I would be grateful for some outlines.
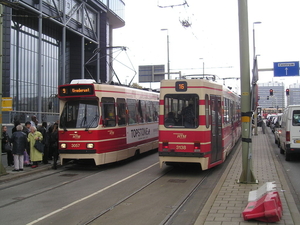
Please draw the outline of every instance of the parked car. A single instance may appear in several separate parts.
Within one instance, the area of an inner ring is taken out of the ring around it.
[[[300,153],[300,131],[299,133],[300,127],[300,105],[289,105],[285,110],[282,116],[281,127],[281,134],[279,135],[280,147],[280,152],[281,154],[285,154],[285,160],[289,162],[292,158],[292,154]]]
[[[269,114],[268,116],[267,114],[266,124],[269,128],[272,118],[277,114]]]
[[[275,129],[275,123],[277,119],[278,116],[276,115],[272,117],[271,121],[269,126],[272,132],[274,133]]]
[[[279,145],[277,146],[280,147],[280,141],[279,137],[280,139],[281,130],[282,116],[283,114],[281,113],[279,114],[278,115],[275,122],[274,131],[275,144]]]

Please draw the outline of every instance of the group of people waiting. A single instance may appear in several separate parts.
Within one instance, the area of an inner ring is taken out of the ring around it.
[[[38,163],[41,162],[45,164],[49,164],[48,160],[53,160],[53,164],[52,168],[57,170],[58,150],[58,126],[57,122],[49,126],[48,127],[47,122],[43,122],[42,125],[38,126],[38,122],[35,115],[31,117],[31,121],[26,122],[24,127],[19,121],[15,121],[11,137],[9,137],[6,126],[2,126],[2,152],[7,152],[7,160],[8,166],[14,166],[13,172],[24,171],[24,166],[31,166],[32,169],[38,167]],[[43,152],[38,151],[35,147],[35,141],[41,141],[45,147]]]

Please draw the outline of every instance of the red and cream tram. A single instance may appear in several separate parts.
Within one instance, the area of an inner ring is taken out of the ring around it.
[[[221,85],[211,81],[203,79],[182,79],[180,80],[165,80],[161,81],[160,93],[159,128],[159,157],[160,167],[164,162],[168,165],[176,163],[200,163],[203,171],[222,163],[230,152],[240,137],[241,133],[240,112],[240,97]]]
[[[59,149],[61,164],[68,160],[76,160],[87,159],[94,160],[95,164],[98,165],[119,161],[150,150],[158,148],[158,104],[159,94],[154,92],[131,88],[123,86],[104,84],[98,84],[93,80],[74,80],[69,84],[59,86],[60,113],[59,130]]]

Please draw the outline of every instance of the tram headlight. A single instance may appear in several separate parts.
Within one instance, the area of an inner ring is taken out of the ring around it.
[[[94,148],[94,144],[92,143],[87,143],[87,146],[85,146],[89,149],[90,149]]]
[[[65,143],[61,143],[60,146],[63,150],[64,149],[67,147],[67,144]]]

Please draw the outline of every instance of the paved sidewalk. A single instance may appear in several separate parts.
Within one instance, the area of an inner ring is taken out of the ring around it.
[[[282,167],[276,159],[270,142],[267,134],[263,134],[261,128],[259,128],[257,136],[253,136],[252,141],[252,152],[253,156],[252,160],[253,166],[253,173],[255,177],[259,182],[258,184],[238,184],[237,181],[240,177],[242,170],[242,148],[240,144],[231,161],[211,195],[194,225],[256,225],[265,224],[288,225],[300,225],[300,216],[283,173],[282,171]],[[260,222],[254,220],[248,221],[244,221],[242,214],[248,203],[248,196],[250,191],[257,189],[267,182],[271,182],[275,181],[276,186],[280,196],[281,201],[283,205],[283,217],[279,222],[273,223]]]
[[[15,168],[7,165],[6,158],[7,157],[6,154],[2,154],[2,164],[3,164],[6,171],[6,174],[0,175],[0,183],[8,181],[22,177],[30,175],[43,171],[51,169],[53,162],[51,161],[48,162],[52,164],[47,164],[39,163],[39,165],[37,168],[25,167],[24,166],[24,171],[15,172],[11,171]]]

